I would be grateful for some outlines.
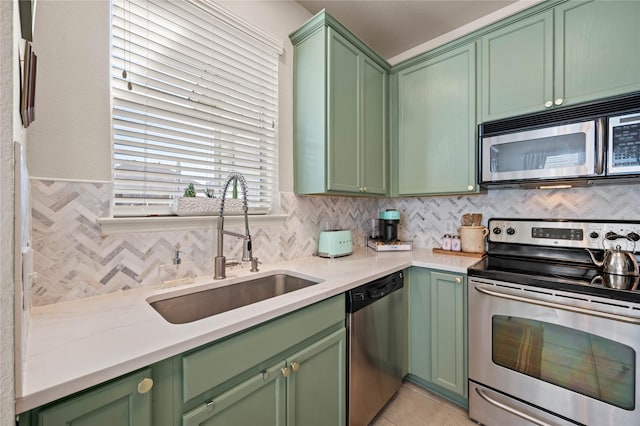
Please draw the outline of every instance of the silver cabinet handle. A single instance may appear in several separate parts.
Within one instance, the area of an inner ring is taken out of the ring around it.
[[[563,104],[563,99],[561,98],[557,98],[554,102],[555,105],[558,106]]]
[[[640,318],[636,318],[623,315],[609,313],[591,309],[583,308],[535,299],[514,295],[504,293],[494,290],[490,290],[484,287],[474,286],[475,290],[481,293],[492,296],[527,303],[558,309],[560,309],[576,313],[590,315],[612,320],[617,321],[640,325]]]
[[[300,368],[300,363],[298,362],[292,362],[291,365],[291,369],[293,372],[297,372]]]
[[[484,400],[488,403],[503,410],[522,418],[530,422],[540,426],[551,426],[550,424],[543,421],[534,417],[515,408],[507,405],[503,403],[492,398],[488,395],[481,389],[476,387],[475,389],[477,394]]]
[[[455,282],[458,284],[462,283],[462,278],[460,277],[455,277]]]
[[[547,101],[548,102],[545,102],[544,106],[546,107],[544,108],[549,108],[553,106],[553,102],[551,101]]]

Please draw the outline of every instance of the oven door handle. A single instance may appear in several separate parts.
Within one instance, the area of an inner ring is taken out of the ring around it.
[[[488,403],[496,407],[515,415],[524,419],[530,422],[540,426],[552,426],[552,425],[534,417],[517,409],[499,401],[495,400],[485,393],[485,391],[477,387],[476,386],[475,390],[478,395],[484,400]]]
[[[500,292],[495,290],[490,290],[484,287],[478,286],[474,286],[475,290],[481,293],[492,296],[527,303],[553,308],[560,309],[576,313],[590,315],[612,320],[617,321],[640,325],[640,318],[637,318],[590,309],[567,305],[519,296]]]

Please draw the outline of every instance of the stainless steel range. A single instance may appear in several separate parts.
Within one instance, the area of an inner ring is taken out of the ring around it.
[[[492,426],[533,425],[640,425],[640,290],[638,286],[636,244],[640,250],[640,222],[570,220],[491,219],[487,257],[469,269],[469,329],[469,416],[480,423]],[[591,249],[599,266],[595,264],[586,249]]]

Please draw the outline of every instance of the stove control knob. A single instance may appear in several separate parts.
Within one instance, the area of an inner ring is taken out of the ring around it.
[[[626,237],[630,240],[636,242],[640,240],[640,236],[638,233],[634,232],[631,232],[626,235]]]
[[[615,240],[619,237],[617,233],[610,231],[605,234],[605,238],[608,240]]]
[[[495,235],[497,235],[501,234],[502,230],[502,229],[498,227],[494,227],[492,231]]]
[[[588,235],[593,239],[597,239],[599,237],[599,233],[594,231],[593,231]]]
[[[516,231],[514,228],[510,227],[506,229],[506,233],[509,235],[513,235],[517,232]]]

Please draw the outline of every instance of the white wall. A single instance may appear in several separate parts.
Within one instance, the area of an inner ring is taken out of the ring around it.
[[[31,177],[90,181],[106,181],[111,179],[110,104],[109,35],[110,3],[106,0],[38,0],[34,49],[38,52],[37,117],[29,132],[28,164]],[[292,124],[293,96],[292,91],[293,49],[287,36],[309,19],[311,14],[294,1],[222,1],[222,5],[266,32],[282,40],[285,50],[280,60],[279,93],[280,100],[279,109],[280,189],[287,192],[293,191],[293,136]]]
[[[111,154],[110,137],[109,61],[110,15],[110,2],[106,0],[74,0],[70,1],[48,0],[38,0],[34,38],[34,48],[38,55],[38,66],[36,106],[36,119],[29,129],[28,163],[31,176],[86,180],[111,180],[110,161]]]
[[[0,424],[9,425],[14,423],[14,363],[13,359],[14,325],[14,252],[13,248],[14,236],[14,206],[13,141],[23,141],[24,136],[18,115],[19,99],[19,76],[18,51],[21,45],[18,21],[17,1],[0,1],[0,97],[1,101],[0,106],[0,236],[0,299]]]

